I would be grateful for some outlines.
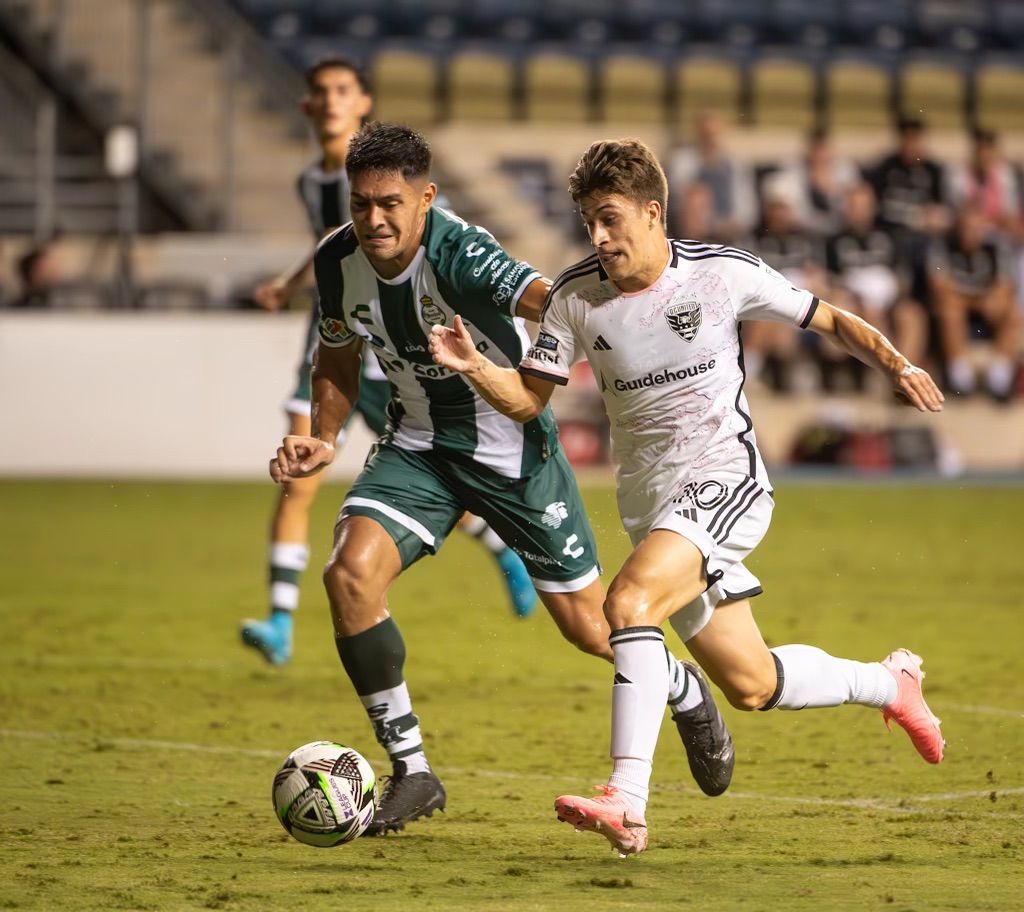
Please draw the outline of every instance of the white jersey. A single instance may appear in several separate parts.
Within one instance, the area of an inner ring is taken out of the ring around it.
[[[745,475],[770,491],[743,391],[744,369],[739,329],[742,319],[757,319],[808,326],[819,300],[810,293],[796,288],[756,256],[738,249],[683,240],[669,242],[670,260],[664,272],[653,285],[637,293],[623,293],[608,278],[595,254],[563,272],[554,284],[543,313],[539,333],[520,366],[520,371],[564,385],[571,365],[585,357],[590,361],[610,418],[620,511],[626,531],[647,530],[667,503],[680,496],[688,484],[710,474]]]

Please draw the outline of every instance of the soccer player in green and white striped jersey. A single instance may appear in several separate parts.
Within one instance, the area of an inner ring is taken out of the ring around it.
[[[305,169],[296,182],[316,243],[329,231],[349,221],[349,181],[343,164],[350,140],[372,108],[372,98],[366,77],[351,59],[333,55],[317,61],[306,71],[307,95],[302,104],[321,148],[321,157]],[[268,554],[270,610],[267,618],[244,620],[241,632],[243,642],[259,651],[271,664],[283,664],[291,658],[293,615],[299,603],[300,580],[309,560],[308,533],[309,511],[320,483],[319,475],[299,480],[280,489],[271,525],[271,540]],[[494,557],[502,574],[514,612],[524,618],[533,612],[537,597],[522,561],[481,518],[466,514],[460,522],[459,530],[478,539]],[[372,351],[364,353],[360,394],[351,414],[359,413],[370,429],[378,435],[385,431],[384,407],[391,397],[391,388]],[[318,306],[313,307],[296,387],[285,406],[289,419],[289,435],[309,434],[312,356],[318,337]],[[312,282],[313,251],[281,275],[255,289],[255,299],[266,310],[279,310],[294,293]]]
[[[433,362],[429,340],[434,325],[451,325],[458,315],[469,329],[477,349],[503,366],[517,366],[530,344],[521,318],[537,319],[551,284],[531,267],[510,257],[489,233],[433,206],[437,187],[429,181],[430,148],[422,136],[398,124],[368,124],[353,138],[345,161],[351,184],[352,223],[328,235],[316,249],[315,269],[321,302],[320,342],[315,356],[311,434],[286,437],[270,464],[271,476],[280,483],[308,477],[332,463],[337,436],[358,395],[361,355],[368,348],[376,354],[396,394],[388,405],[388,426],[344,500],[335,532],[335,545],[324,575],[339,656],[395,769],[370,832],[382,835],[445,806],[445,790],[428,764],[404,677],[405,644],[388,608],[387,591],[401,572],[421,557],[435,553],[466,509],[484,518],[523,559],[544,604],[566,638],[583,651],[611,660],[594,536],[549,407],[524,423],[499,413],[462,376]],[[705,692],[694,674],[666,653],[670,682],[665,698],[675,707],[703,703]]]

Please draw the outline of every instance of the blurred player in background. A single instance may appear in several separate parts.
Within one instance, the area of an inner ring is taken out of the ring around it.
[[[320,59],[306,72],[307,94],[302,106],[313,127],[321,149],[321,158],[303,171],[296,187],[308,214],[316,242],[333,229],[349,221],[349,182],[343,165],[349,142],[371,110],[372,100],[367,81],[355,63],[341,56]],[[319,475],[295,480],[280,489],[272,521],[269,553],[270,613],[266,620],[244,620],[241,632],[243,642],[259,651],[271,664],[283,664],[291,658],[293,615],[299,603],[300,579],[309,559],[308,533],[309,512],[321,480]],[[522,561],[481,518],[468,515],[460,522],[460,530],[477,538],[491,553],[500,566],[516,616],[527,617],[533,610],[537,597]],[[363,358],[360,394],[351,414],[358,413],[376,435],[384,434],[386,425],[385,408],[392,391],[374,355],[368,351]],[[286,405],[291,435],[308,435],[310,426],[310,373],[317,332],[318,307],[313,306],[304,356],[299,366],[297,386]],[[257,288],[254,296],[259,306],[272,311],[280,310],[296,292],[311,285],[313,278],[313,251],[283,274]]]
[[[370,832],[380,835],[446,806],[445,790],[426,759],[404,674],[405,644],[388,608],[387,591],[400,573],[420,558],[436,552],[466,509],[484,517],[522,557],[544,604],[566,639],[584,651],[611,660],[593,533],[549,407],[539,408],[526,423],[498,414],[461,376],[433,362],[430,351],[431,327],[466,318],[478,348],[507,365],[518,365],[530,343],[521,318],[537,319],[551,283],[526,264],[511,258],[490,234],[432,205],[437,188],[429,179],[432,152],[423,137],[403,125],[369,123],[353,139],[345,162],[351,183],[352,223],[332,233],[316,248],[315,265],[321,312],[312,388],[311,434],[287,436],[269,467],[275,482],[312,477],[333,461],[337,436],[357,400],[362,352],[372,347],[396,393],[388,407],[388,426],[344,500],[335,532],[335,545],[324,576],[339,656],[394,767]],[[694,666],[678,662],[663,650],[658,659],[666,671],[664,691],[652,697],[663,715],[667,698],[697,782],[707,794],[720,794],[728,786],[733,766],[733,745],[705,681]]]
[[[569,182],[597,253],[564,271],[550,290],[536,341],[519,367],[501,368],[477,349],[460,319],[431,333],[436,362],[461,372],[496,410],[527,422],[542,413],[556,385],[565,383],[572,363],[587,356],[599,381],[611,420],[620,512],[635,549],[609,587],[605,604],[615,669],[612,697],[611,779],[597,799],[562,795],[555,802],[558,818],[605,836],[621,854],[639,853],[647,847],[646,809],[653,756],[662,717],[654,699],[668,683],[662,622],[668,620],[711,679],[723,689],[732,705],[743,710],[798,709],[853,703],[877,708],[906,729],[919,753],[930,762],[940,762],[944,745],[938,724],[921,695],[921,659],[901,648],[881,662],[863,663],[837,658],[807,644],[767,648],[751,613],[750,599],[763,590],[743,562],[766,533],[774,504],[771,486],[757,448],[745,398],[739,322],[748,319],[774,320],[812,329],[889,377],[898,396],[927,412],[941,410],[942,395],[927,373],[914,367],[867,323],[802,291],[747,251],[689,241],[667,241],[665,227],[667,188],[663,170],[651,151],[638,140],[597,142],[584,154]]]

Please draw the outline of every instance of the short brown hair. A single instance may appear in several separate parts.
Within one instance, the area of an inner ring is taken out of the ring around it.
[[[663,226],[667,224],[667,180],[662,167],[651,149],[639,139],[628,138],[619,140],[604,140],[593,143],[579,161],[569,180],[569,193],[577,204],[583,197],[595,194],[614,194],[626,198],[641,208],[651,201],[657,201],[661,206]]]

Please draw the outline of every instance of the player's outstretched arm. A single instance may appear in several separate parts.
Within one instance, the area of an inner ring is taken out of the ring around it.
[[[316,474],[331,464],[335,455],[335,441],[358,396],[360,377],[362,343],[357,341],[343,348],[333,348],[320,344],[316,350],[312,375],[311,432],[309,437],[291,435],[286,437],[270,462],[270,475],[275,482],[282,483]]]
[[[886,375],[891,381],[896,398],[923,411],[941,412],[944,397],[927,371],[915,366],[896,349],[882,333],[859,317],[821,300],[808,327],[833,342],[846,352]]]
[[[537,418],[546,406],[554,388],[554,383],[531,377],[525,377],[513,368],[500,368],[478,351],[460,316],[456,315],[451,328],[433,325],[430,341],[431,354],[435,362],[464,375],[485,401],[507,416],[522,423]]]

